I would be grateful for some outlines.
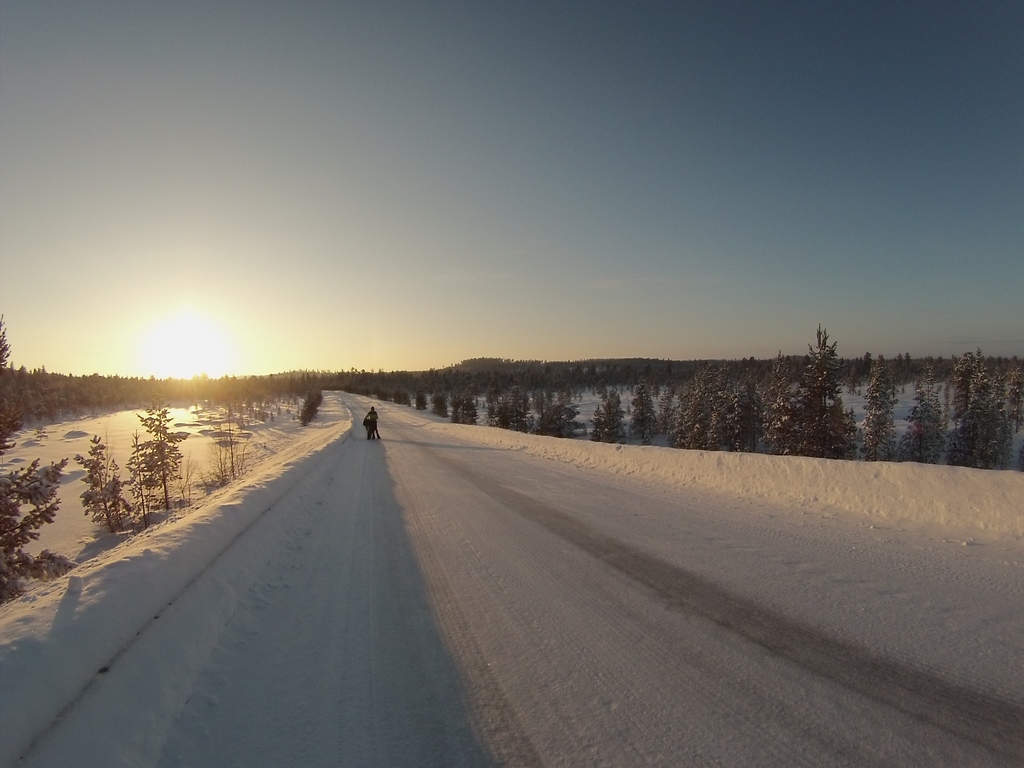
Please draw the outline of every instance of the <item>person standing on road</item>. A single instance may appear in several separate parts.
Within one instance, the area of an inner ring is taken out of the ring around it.
[[[377,428],[378,420],[378,415],[373,406],[362,422],[367,429],[367,439],[380,438],[380,436]]]

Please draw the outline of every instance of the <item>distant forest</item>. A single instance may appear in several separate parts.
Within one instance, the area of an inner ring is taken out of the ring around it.
[[[429,399],[436,394],[480,397],[504,393],[515,387],[531,394],[567,392],[575,396],[608,388],[631,390],[641,381],[656,394],[665,388],[684,393],[700,370],[715,369],[728,381],[766,383],[781,359],[794,385],[811,360],[811,354],[767,359],[712,360],[606,359],[554,362],[477,357],[445,368],[422,371],[299,371],[259,376],[179,379],[164,379],[93,375],[79,376],[10,367],[3,378],[4,395],[26,422],[45,423],[118,410],[144,407],[157,400],[181,405],[203,403],[238,406],[243,410],[264,410],[268,404],[284,398],[298,400],[317,390],[338,390],[409,404],[418,393]],[[886,364],[893,386],[902,390],[924,380],[929,371],[936,382],[952,382],[958,357],[913,358],[908,354],[900,354]],[[869,353],[863,357],[835,360],[835,375],[848,392],[859,391],[869,380],[875,360]],[[1006,382],[1022,364],[1018,358],[984,357],[978,355],[994,378]]]
[[[556,392],[566,389],[576,395],[603,387],[631,389],[642,381],[652,389],[674,388],[683,391],[699,371],[706,368],[721,370],[732,380],[766,381],[778,358],[758,359],[752,357],[736,360],[695,360],[683,361],[640,358],[622,359],[600,359],[560,362],[482,358],[468,359],[450,367],[419,372],[350,371],[332,374],[315,373],[324,389],[345,391],[390,400],[407,393],[469,393],[481,397],[489,391],[505,392],[515,384],[528,392],[543,391]],[[951,381],[958,357],[913,358],[908,354],[900,354],[888,364],[894,384],[902,389],[923,380],[929,368],[938,382]],[[868,354],[863,357],[837,360],[838,376],[848,392],[858,390],[869,380],[874,358]],[[1015,357],[983,357],[992,374],[1008,377],[1013,370],[1021,367],[1021,361]],[[811,359],[810,355],[782,357],[791,371],[794,384]]]
[[[669,447],[713,451],[723,450],[871,461],[910,461],[995,469],[1013,465],[1024,472],[1024,447],[1013,457],[1013,437],[1022,427],[1022,366],[1019,358],[985,357],[980,351],[949,358],[914,358],[904,353],[889,361],[882,357],[839,358],[827,332],[818,327],[816,345],[809,345],[807,355],[759,359],[682,361],[630,359],[552,362],[473,359],[445,369],[422,372],[351,371],[324,379],[321,385],[426,409],[453,422],[485,425],[549,436],[573,438],[585,433],[594,441],[621,443],[635,440],[647,445],[660,438]],[[895,429],[894,412],[898,397],[910,387],[915,397],[903,431]],[[576,403],[586,391],[600,398],[588,433]],[[864,397],[864,418],[860,423],[842,401],[844,391]]]
[[[205,403],[234,407],[235,412],[264,412],[269,405],[282,399],[298,400],[321,387],[319,382],[333,378],[334,374],[299,372],[259,376],[210,378],[203,376],[190,379],[164,379],[94,375],[78,376],[47,372],[45,368],[32,370],[10,367],[0,379],[0,386],[4,387],[3,399],[10,404],[26,423],[47,423],[120,410],[146,407],[156,401],[181,405]]]

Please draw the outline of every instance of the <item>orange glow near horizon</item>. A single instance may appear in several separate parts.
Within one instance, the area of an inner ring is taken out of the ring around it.
[[[140,332],[137,348],[137,359],[145,374],[161,378],[173,378],[188,379],[201,374],[217,378],[232,372],[234,365],[234,356],[223,327],[210,316],[187,308],[183,308],[158,320]]]

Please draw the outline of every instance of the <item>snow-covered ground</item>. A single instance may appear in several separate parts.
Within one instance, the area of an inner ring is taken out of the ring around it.
[[[233,765],[1020,765],[1024,753],[1024,474],[905,464],[876,464],[591,444],[451,424],[405,407],[327,392],[320,418],[304,430],[279,421],[266,458],[239,484],[214,494],[197,507],[92,557],[71,574],[0,608],[0,766]],[[379,444],[349,430],[371,403],[383,414]],[[84,453],[91,428],[77,424],[50,428],[50,442],[81,440]]]
[[[109,535],[85,514],[80,497],[85,488],[82,478],[85,472],[73,457],[77,455],[87,456],[93,436],[99,436],[119,465],[122,481],[128,482],[127,466],[134,434],[139,433],[142,440],[149,439],[138,418],[145,410],[135,409],[41,426],[28,426],[14,436],[15,447],[2,457],[3,468],[14,469],[38,458],[45,465],[67,458],[69,462],[62,476],[60,495],[61,502],[56,523],[42,527],[39,541],[28,549],[34,552],[47,548],[79,563],[118,543],[121,537]],[[217,409],[203,410],[175,407],[169,409],[172,430],[189,436],[179,445],[183,455],[182,471],[191,470],[195,482],[211,468],[216,441],[223,436],[224,414]],[[248,463],[256,464],[290,442],[301,428],[295,416],[295,407],[283,403],[271,421],[247,423],[244,428],[235,428],[235,438]],[[193,496],[201,502],[202,491],[196,489]]]

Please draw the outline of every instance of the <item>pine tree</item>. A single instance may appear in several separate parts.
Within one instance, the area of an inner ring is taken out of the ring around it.
[[[629,430],[631,436],[639,437],[644,445],[649,445],[656,430],[656,415],[653,400],[645,382],[641,381],[635,387],[632,402],[632,415]]]
[[[624,415],[621,405],[621,400],[617,389],[607,389],[601,399],[601,403],[594,413],[593,420],[594,428],[591,434],[591,441],[611,443],[620,443],[624,440],[622,421]]]
[[[427,406],[425,393],[423,391],[417,390],[415,394],[415,409],[421,411],[426,410]]]
[[[794,399],[794,423],[798,429],[797,448],[795,454],[820,458],[844,459],[852,456],[855,446],[854,439],[856,427],[852,411],[844,410],[841,394],[840,369],[835,342],[829,343],[827,331],[818,326],[816,346],[809,346],[810,359],[804,371]]]
[[[1019,431],[1024,420],[1024,392],[1022,392],[1022,379],[1024,375],[1022,368],[1018,366],[1011,372],[1008,383],[1007,394],[1007,398],[1008,416],[1012,424],[1014,433]]]
[[[443,417],[448,417],[448,407],[446,395],[442,391],[437,391],[432,395],[431,404],[431,410],[435,415]]]
[[[451,400],[451,423],[473,424],[477,424],[478,413],[476,399],[474,396],[468,393],[457,395],[453,394]]]
[[[672,447],[698,450],[719,450],[724,440],[726,415],[723,411],[725,400],[725,378],[722,371],[705,365],[700,367],[691,380],[687,389],[680,395],[675,420],[675,429],[670,441]]]
[[[709,436],[710,450],[720,450],[731,442],[730,427],[735,418],[733,411],[735,385],[724,367],[713,369],[710,391],[710,411],[711,415]]]
[[[584,429],[583,425],[578,421],[579,409],[573,401],[572,394],[568,389],[564,389],[559,392],[556,401],[555,406],[559,414],[561,430],[560,436],[564,438],[572,438],[579,430]]]
[[[535,428],[536,434],[546,436],[563,437],[565,429],[564,425],[565,415],[563,411],[563,402],[561,398],[556,400],[549,391],[539,391],[535,393],[534,404],[534,409],[536,413]]]
[[[893,413],[897,400],[890,368],[883,357],[879,356],[872,364],[866,399],[865,415],[863,427],[863,439],[862,454],[865,461],[890,461],[895,455],[895,432]]]
[[[745,379],[732,390],[729,412],[730,418],[727,424],[727,440],[730,451],[755,452],[762,432],[764,419],[763,406],[757,386],[751,379]]]
[[[763,399],[765,403],[765,421],[763,438],[769,453],[777,455],[792,455],[798,451],[798,427],[795,421],[795,396],[792,385],[792,376],[789,362],[780,351],[773,363],[765,385],[765,391]]]
[[[171,421],[168,405],[161,405],[155,400],[146,410],[146,416],[139,415],[140,422],[151,438],[142,445],[144,471],[150,475],[162,490],[163,505],[165,510],[171,510],[170,488],[174,480],[178,478],[182,457],[178,444],[187,438],[187,433],[170,431]],[[303,409],[305,415],[306,405]]]
[[[1010,461],[1012,449],[1012,427],[1006,407],[1005,383],[990,376],[980,349],[977,354],[965,353],[954,366],[953,425],[947,456],[948,464],[987,469],[1001,468]]]
[[[125,498],[116,460],[108,454],[106,446],[97,435],[92,438],[88,458],[78,454],[75,459],[87,472],[82,478],[88,489],[80,495],[87,514],[92,513],[93,522],[105,525],[113,533],[123,530],[126,521],[131,519],[131,506]]]
[[[915,395],[915,402],[906,418],[908,426],[900,440],[898,454],[899,460],[933,464],[939,463],[945,448],[947,422],[944,410],[939,400],[933,369],[929,366],[925,371],[924,381],[917,384]]]
[[[673,388],[666,386],[662,390],[659,399],[656,426],[657,434],[671,435],[674,430],[675,410],[675,392]]]
[[[63,470],[67,464],[67,459],[41,468],[37,458],[28,467],[0,475],[0,604],[24,593],[26,578],[51,578],[67,572],[75,565],[65,557],[46,550],[35,556],[24,551],[24,547],[39,537],[39,529],[54,520],[60,501],[57,495]],[[10,375],[7,366],[10,351],[2,316],[0,316],[0,458],[14,446],[13,436],[21,427],[20,415],[8,398],[5,377]]]
[[[129,472],[129,489],[134,501],[133,510],[138,524],[144,529],[149,527],[151,510],[155,508],[157,501],[158,478],[148,468],[148,451],[138,432],[133,433],[132,452],[126,466]]]
[[[524,388],[518,384],[514,384],[508,392],[502,403],[509,429],[519,432],[528,433],[534,430],[534,420],[530,405],[530,399]]]
[[[302,426],[307,426],[316,416],[323,399],[322,393],[319,389],[309,391],[305,397],[303,403],[300,413],[300,422]]]

